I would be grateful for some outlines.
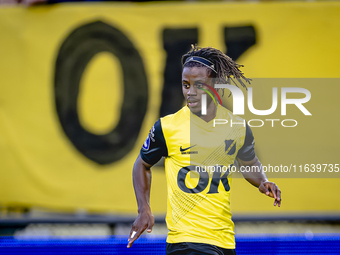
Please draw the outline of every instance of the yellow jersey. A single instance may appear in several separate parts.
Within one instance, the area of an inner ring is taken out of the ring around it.
[[[147,163],[153,165],[163,156],[165,157],[165,169],[168,193],[166,222],[169,230],[167,241],[169,243],[191,242],[215,245],[227,249],[235,249],[234,225],[231,219],[230,205],[231,175],[230,170],[236,158],[247,161],[251,160],[255,157],[254,146],[254,139],[251,131],[244,119],[234,115],[227,109],[218,105],[215,118],[209,122],[206,122],[191,112],[187,105],[176,113],[164,117],[157,121],[151,130],[141,150],[141,157]]]

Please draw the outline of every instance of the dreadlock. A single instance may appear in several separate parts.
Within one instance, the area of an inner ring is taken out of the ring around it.
[[[236,79],[241,86],[247,89],[245,83],[250,83],[251,79],[246,78],[243,73],[239,68],[244,66],[238,64],[234,61],[228,56],[217,49],[210,47],[201,48],[196,45],[192,45],[191,44],[192,48],[189,52],[182,56],[182,64],[183,68],[186,67],[204,67],[204,65],[200,63],[196,62],[191,62],[185,63],[188,58],[194,56],[202,57],[208,60],[213,63],[216,73],[212,69],[207,68],[208,72],[208,76],[214,79],[214,84],[229,84],[234,83],[238,87],[239,87],[235,80]]]

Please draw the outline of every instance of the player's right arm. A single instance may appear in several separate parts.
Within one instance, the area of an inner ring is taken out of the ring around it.
[[[242,147],[238,152],[237,159],[240,166],[248,167],[252,168],[253,166],[256,171],[242,171],[244,178],[250,183],[259,189],[260,192],[266,195],[275,199],[274,206],[278,205],[279,208],[281,205],[281,191],[277,185],[273,182],[269,181],[264,171],[261,163],[258,159],[255,154],[254,146],[255,142],[252,132],[249,126],[247,124],[246,128],[246,132],[245,139],[244,143]]]
[[[161,159],[162,156],[167,156],[168,154],[167,148],[160,120],[158,120],[155,124],[150,131],[149,135],[147,137],[133,168],[133,182],[135,193],[136,198],[138,206],[138,216],[134,222],[128,240],[129,242],[127,247],[130,248],[135,240],[147,229],[147,232],[151,233],[154,222],[154,217],[151,212],[150,203],[151,174],[150,168]]]
[[[147,232],[151,233],[154,222],[154,216],[152,215],[149,201],[150,199],[151,177],[151,171],[150,169],[152,165],[148,164],[142,159],[140,155],[139,155],[134,165],[133,170],[133,184],[136,198],[138,206],[138,216],[134,222],[132,228],[130,232],[128,241],[129,241],[127,248],[130,248],[135,240],[147,229]]]

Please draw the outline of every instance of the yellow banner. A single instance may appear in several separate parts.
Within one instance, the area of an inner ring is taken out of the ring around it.
[[[272,118],[280,119],[276,128],[253,128],[256,141],[256,150],[263,164],[302,166],[314,164],[338,164],[340,136],[338,132],[339,87],[336,79],[318,79],[308,82],[286,84],[255,86],[256,79],[281,78],[340,78],[339,49],[340,33],[340,2],[322,3],[258,3],[252,4],[206,3],[164,3],[126,4],[106,3],[77,5],[67,4],[21,8],[0,9],[0,150],[1,156],[0,205],[40,206],[60,210],[84,209],[99,212],[136,213],[136,204],[132,183],[132,166],[151,126],[162,115],[177,107],[183,102],[172,103],[178,94],[176,86],[180,87],[180,55],[189,49],[192,42],[202,46],[212,46],[226,52],[244,66],[243,70],[247,77],[254,78],[254,108],[259,109],[270,109],[272,87],[278,87],[280,97],[282,87],[301,87],[311,91],[311,99],[303,105],[313,114],[307,117],[295,106],[287,106],[287,117],[280,114],[280,104]],[[232,209],[235,213],[269,212],[277,214],[289,212],[340,212],[340,172],[338,178],[274,178],[282,191],[283,201],[281,209],[273,208],[271,200],[262,195],[243,179],[235,178],[231,187]],[[151,204],[154,213],[166,213],[166,185],[163,166],[153,168]],[[286,129],[280,124],[283,119],[297,119],[298,126]],[[268,117],[255,117],[246,111],[246,119],[265,119]],[[232,106],[226,92],[223,101]]]

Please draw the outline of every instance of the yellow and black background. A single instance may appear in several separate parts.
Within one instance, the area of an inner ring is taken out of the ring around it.
[[[203,47],[210,46],[220,49],[244,66],[243,71],[247,77],[263,80],[265,85],[254,86],[254,103],[257,109],[268,109],[271,105],[271,87],[303,87],[311,92],[312,98],[305,106],[313,116],[305,116],[295,107],[287,108],[288,116],[280,116],[280,106],[272,117],[283,119],[295,119],[300,123],[294,128],[253,128],[257,152],[263,164],[279,165],[302,164],[339,164],[339,87],[340,27],[340,3],[335,2],[225,3],[157,3],[138,4],[128,3],[66,4],[31,7],[0,8],[0,206],[36,206],[52,210],[70,212],[81,209],[96,213],[109,213],[135,215],[137,209],[132,183],[132,166],[151,126],[161,116],[170,113],[182,105],[180,86],[181,71],[180,58],[194,42]],[[289,214],[340,214],[340,173],[329,178],[322,175],[311,178],[296,178],[292,175],[273,179],[282,190],[283,202],[281,208],[273,207],[272,202],[241,178],[234,178],[232,185],[232,211],[235,215],[264,214],[276,215]],[[166,184],[163,166],[155,166],[153,170],[151,205],[154,214],[163,215],[166,211]],[[231,100],[226,92],[223,101],[231,107]],[[245,118],[256,118],[247,113]]]

